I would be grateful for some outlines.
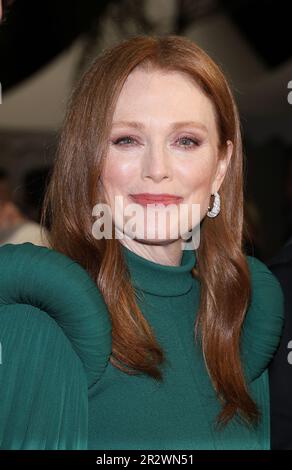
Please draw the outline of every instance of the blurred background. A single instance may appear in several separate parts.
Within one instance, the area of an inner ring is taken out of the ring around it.
[[[240,110],[246,166],[245,173],[245,209],[250,235],[246,251],[267,262],[292,235],[292,42],[289,36],[292,6],[290,1],[248,0],[86,0],[5,0],[5,17],[0,26],[0,78],[2,93],[0,104],[0,245],[11,233],[8,221],[20,225],[24,222],[38,224],[44,191],[49,178],[67,100],[74,83],[85,70],[96,55],[105,48],[132,34],[179,34],[193,39],[221,66],[232,88]],[[6,201],[6,212],[1,212]]]

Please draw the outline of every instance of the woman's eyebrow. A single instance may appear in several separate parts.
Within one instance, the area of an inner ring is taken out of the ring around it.
[[[181,127],[188,126],[199,128],[207,132],[208,132],[208,130],[206,126],[202,123],[197,121],[181,121],[179,122],[174,122],[170,124],[171,131],[172,130],[176,130]],[[118,127],[116,126],[123,127],[132,127],[138,129],[144,129],[145,127],[143,123],[135,121],[115,121],[117,122],[113,122],[113,127]]]

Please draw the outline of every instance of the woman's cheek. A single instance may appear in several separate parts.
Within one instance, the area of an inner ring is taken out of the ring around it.
[[[117,187],[122,188],[126,191],[129,187],[129,183],[137,176],[137,166],[133,160],[133,159],[119,157],[116,155],[114,159],[110,155],[104,169],[104,181],[109,185]]]

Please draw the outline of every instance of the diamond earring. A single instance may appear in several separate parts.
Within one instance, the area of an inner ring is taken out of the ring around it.
[[[207,212],[207,216],[212,218],[217,216],[219,214],[220,210],[220,196],[218,192],[216,192],[215,191],[214,196],[215,197],[213,207],[211,211],[210,212],[211,207],[210,206],[208,207],[209,211]]]

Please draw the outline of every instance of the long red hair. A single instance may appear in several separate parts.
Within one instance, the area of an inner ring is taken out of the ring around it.
[[[108,143],[115,106],[124,82],[133,69],[137,67],[155,70],[180,72],[189,75],[213,103],[219,139],[219,159],[223,154],[226,142],[229,138],[234,144],[233,152],[224,180],[220,188],[221,210],[216,218],[205,217],[201,223],[200,245],[196,251],[197,263],[193,270],[200,283],[200,304],[195,325],[195,339],[200,334],[206,367],[222,406],[216,424],[225,424],[238,412],[248,424],[257,421],[260,413],[247,388],[240,357],[240,334],[251,296],[251,281],[244,249],[243,184],[244,164],[238,111],[230,88],[221,70],[207,54],[190,39],[174,35],[156,36],[139,35],[131,37],[102,52],[79,81],[71,95],[60,138],[58,153],[44,200],[41,223],[44,227],[49,219],[51,227],[50,236],[50,247],[73,258],[86,269],[103,295],[112,320],[112,354],[110,360],[113,365],[128,374],[142,372],[158,380],[164,379],[159,366],[165,359],[164,353],[157,341],[151,327],[145,319],[137,304],[136,294],[121,252],[120,242],[114,238],[98,240],[92,235],[93,218],[92,209],[97,202],[105,202],[101,178],[104,159],[107,155]]]

